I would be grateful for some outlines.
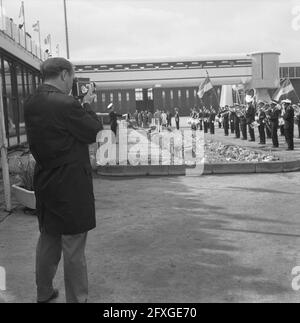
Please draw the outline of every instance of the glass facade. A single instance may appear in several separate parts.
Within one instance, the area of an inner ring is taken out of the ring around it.
[[[1,51],[0,52],[0,75],[2,82],[3,103],[5,123],[6,137],[7,138],[9,147],[25,143],[27,140],[25,132],[24,115],[24,102],[28,95],[34,91],[41,81],[40,73],[20,60],[13,57]]]

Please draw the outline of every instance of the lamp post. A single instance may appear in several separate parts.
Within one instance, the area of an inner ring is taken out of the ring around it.
[[[70,56],[69,43],[68,28],[67,15],[67,11],[66,0],[63,0],[64,4],[64,11],[65,23],[65,27],[66,41],[67,57],[69,60]]]

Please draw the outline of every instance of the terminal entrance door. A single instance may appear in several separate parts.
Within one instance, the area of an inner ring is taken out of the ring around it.
[[[152,88],[147,88],[145,89],[135,89],[136,107],[137,110],[142,111],[142,110],[145,111],[145,110],[149,111],[153,113],[154,111],[153,91]]]

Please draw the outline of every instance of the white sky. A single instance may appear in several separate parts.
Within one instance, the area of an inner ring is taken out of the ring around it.
[[[175,56],[173,57],[236,53],[246,53],[263,50],[272,51],[279,51],[281,55],[280,62],[300,62],[300,18],[298,23],[299,29],[292,28],[292,22],[296,17],[291,11],[298,5],[300,17],[300,0],[165,0],[141,0],[137,1],[125,0],[67,0],[71,59],[112,59]],[[66,56],[64,23],[63,0],[24,0],[27,30],[37,40],[37,34],[32,31],[32,24],[39,18],[41,26],[42,41],[49,32],[52,36],[52,46],[54,50],[56,45],[60,43],[60,56]],[[2,0],[7,16],[12,17],[17,23],[21,0]]]

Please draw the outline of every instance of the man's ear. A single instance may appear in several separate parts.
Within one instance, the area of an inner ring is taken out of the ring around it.
[[[67,72],[68,74],[67,70],[63,70],[61,74],[61,80],[64,81],[66,80]]]

